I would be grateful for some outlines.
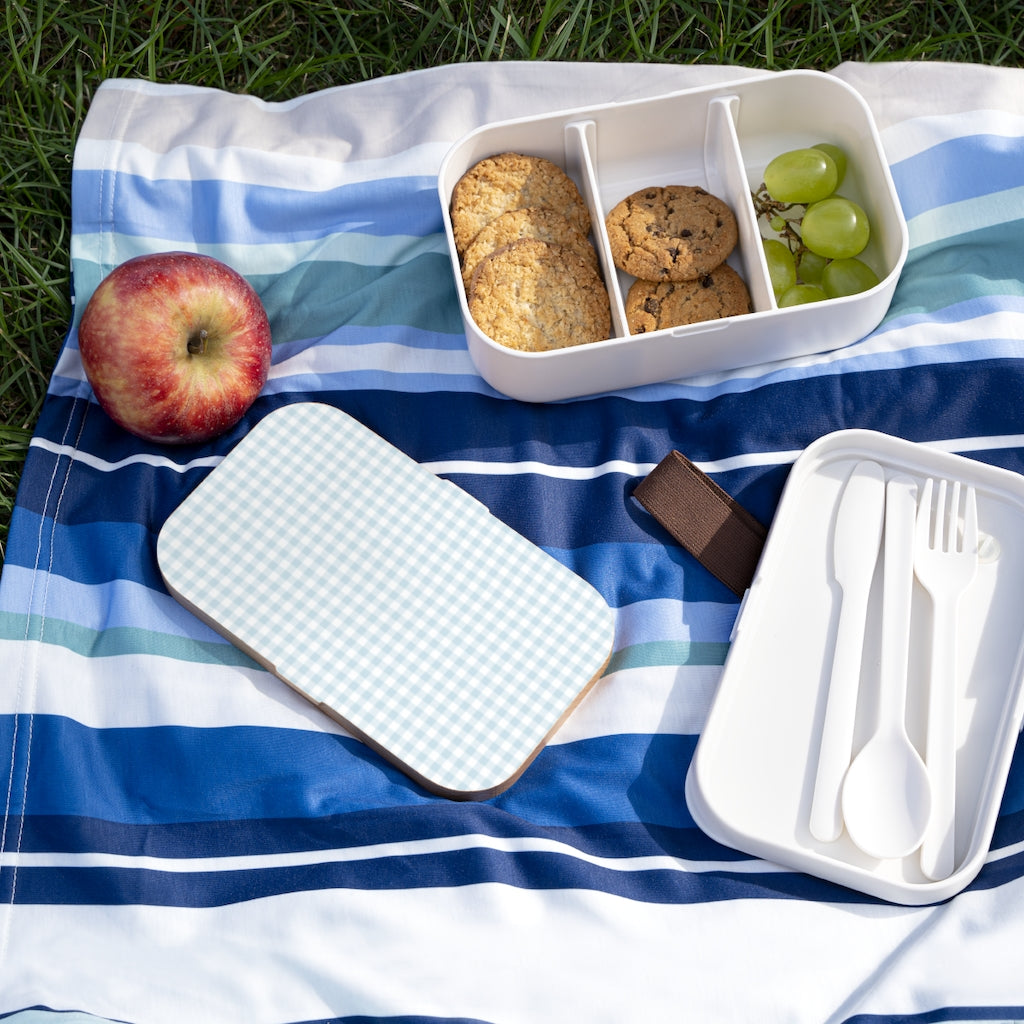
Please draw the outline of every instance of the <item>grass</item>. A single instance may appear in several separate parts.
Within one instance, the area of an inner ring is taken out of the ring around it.
[[[70,170],[74,144],[95,89],[105,77],[133,77],[217,87],[279,101],[314,90],[430,66],[465,61],[542,60],[737,64],[773,70],[800,67],[828,70],[842,61],[938,60],[1024,67],[1024,24],[1011,3],[950,0],[731,2],[692,3],[675,0],[552,0],[515,3],[510,0],[252,0],[35,0],[7,0],[0,35],[0,342],[0,566],[21,468],[50,374],[69,321]]]

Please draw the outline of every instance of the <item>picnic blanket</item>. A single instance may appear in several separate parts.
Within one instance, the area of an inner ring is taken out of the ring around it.
[[[467,354],[436,188],[437,169],[452,141],[483,122],[706,85],[755,73],[743,68],[510,63],[446,67],[318,92],[280,104],[214,90],[115,79],[97,90],[74,153],[71,251],[76,319],[101,277],[133,254],[174,247],[211,253],[241,270],[264,298],[276,340],[270,382],[243,422],[213,444],[170,448],[142,443],[113,425],[91,398],[71,323],[25,465],[0,587],[0,1014],[19,1023],[103,1019],[148,1024],[468,1021],[498,1023],[990,1021],[1024,1018],[1024,747],[1016,752],[987,864],[969,888],[941,905],[903,908],[720,846],[700,832],[687,810],[683,781],[727,652],[740,600],[674,543],[632,497],[633,488],[671,448],[682,451],[765,524],[770,522],[793,459],[813,440],[837,428],[868,427],[1024,472],[1024,71],[935,64],[843,64],[832,72],[861,91],[874,112],[910,229],[910,255],[887,317],[869,337],[832,353],[542,406],[505,399],[480,380]],[[516,783],[491,800],[459,803],[429,794],[178,605],[164,589],[155,559],[156,535],[171,512],[265,414],[305,399],[335,405],[459,488],[596,587],[616,613],[615,651],[599,682]]]

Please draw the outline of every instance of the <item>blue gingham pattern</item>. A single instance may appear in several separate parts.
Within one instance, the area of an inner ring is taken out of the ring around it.
[[[611,653],[613,618],[605,602],[590,585],[495,518],[483,505],[450,483],[439,479],[345,413],[318,403],[299,403],[268,415],[167,521],[157,547],[161,571],[172,592],[315,702],[333,711],[358,734],[433,787],[458,794],[492,793],[513,779],[598,674]]]

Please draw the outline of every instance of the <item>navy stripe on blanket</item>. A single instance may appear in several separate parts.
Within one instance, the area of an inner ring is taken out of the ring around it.
[[[30,759],[33,767],[24,790],[16,785],[10,797],[10,813],[86,817],[136,824],[324,817],[373,807],[402,806],[438,801],[357,740],[331,733],[260,726],[189,727],[183,726],[90,728],[66,717],[39,714],[32,716],[0,716],[0,749],[10,750],[17,731],[22,759]],[[496,806],[513,815],[531,808],[527,821],[558,827],[641,820],[664,827],[689,827],[693,824],[682,795],[683,778],[694,744],[694,736],[638,734],[597,737],[544,747],[514,787],[494,799]],[[110,780],[127,776],[133,780],[131,790],[107,785]],[[9,758],[0,767],[5,779],[11,774]],[[24,772],[24,760],[15,765],[19,776]],[[635,780],[627,787],[620,783],[626,777]]]

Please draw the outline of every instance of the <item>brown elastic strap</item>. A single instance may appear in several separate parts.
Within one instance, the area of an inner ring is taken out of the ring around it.
[[[703,565],[736,594],[742,596],[752,580],[767,534],[766,528],[702,471],[678,451],[671,451],[634,490],[635,497],[673,537]]]

